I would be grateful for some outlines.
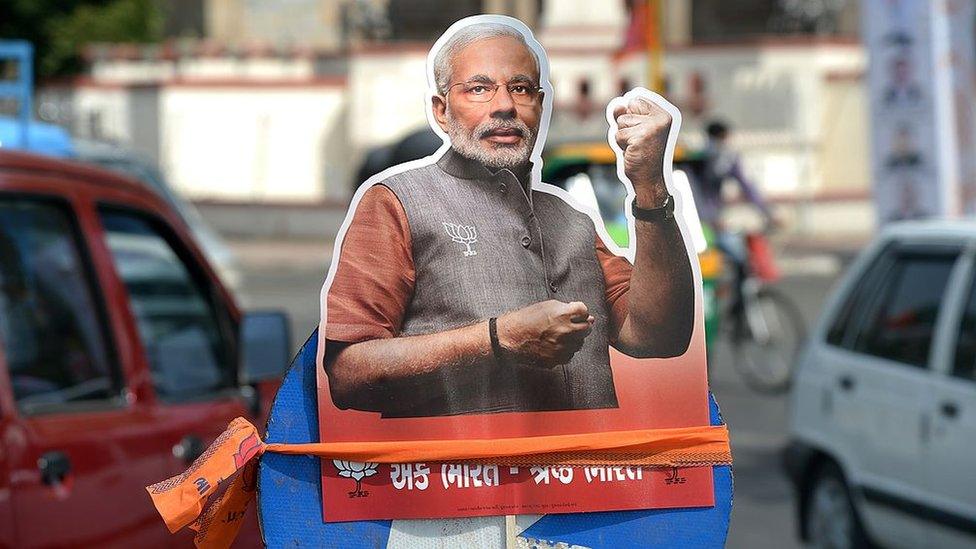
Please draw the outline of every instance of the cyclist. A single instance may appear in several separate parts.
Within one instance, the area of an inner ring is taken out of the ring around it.
[[[708,142],[701,162],[697,165],[691,183],[701,220],[713,229],[716,246],[724,256],[732,276],[728,308],[729,331],[732,362],[750,387],[762,392],[781,393],[790,387],[793,357],[805,331],[801,313],[787,296],[764,284],[745,284],[750,280],[762,282],[764,276],[775,277],[775,268],[764,262],[762,247],[753,247],[753,237],[746,237],[724,230],[721,217],[726,204],[723,200],[722,188],[728,178],[734,180],[745,199],[756,208],[763,218],[766,230],[780,226],[753,182],[743,174],[739,156],[728,144],[730,129],[724,122],[714,121],[707,125]]]
[[[728,144],[730,128],[724,121],[714,120],[706,126],[707,142],[704,153],[704,162],[699,174],[692,182],[692,187],[701,222],[715,232],[715,241],[719,249],[731,263],[735,274],[734,285],[736,302],[739,302],[741,282],[744,278],[748,257],[742,241],[724,230],[721,218],[725,204],[722,194],[722,187],[726,180],[731,179],[737,183],[743,197],[757,209],[763,217],[767,229],[779,226],[768,205],[752,182],[744,175],[739,155]]]

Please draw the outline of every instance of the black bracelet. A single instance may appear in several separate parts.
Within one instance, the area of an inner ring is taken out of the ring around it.
[[[493,354],[497,364],[504,364],[504,354],[498,338],[497,329],[497,318],[493,317],[488,320],[489,332],[489,336]]]

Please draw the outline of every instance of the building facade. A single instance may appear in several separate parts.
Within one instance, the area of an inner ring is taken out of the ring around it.
[[[631,19],[628,3],[575,0],[458,2],[425,25],[423,17],[395,17],[407,4],[396,0],[346,2],[319,0],[213,0],[206,2],[207,40],[175,41],[151,49],[116,46],[91,49],[89,75],[67,85],[43,89],[39,103],[60,105],[76,134],[126,143],[158,160],[178,189],[191,198],[251,202],[314,202],[347,200],[360,160],[373,148],[388,144],[427,124],[425,59],[432,41],[448,24],[474,10],[520,16],[529,22],[550,57],[555,109],[549,141],[604,140],[606,135],[605,107],[610,98],[648,81],[648,58],[642,49],[621,50]],[[866,62],[862,47],[853,37],[708,37],[709,21],[696,10],[701,1],[668,0],[663,17],[665,95],[683,110],[683,140],[693,146],[702,143],[702,127],[711,119],[723,119],[734,127],[734,142],[743,153],[746,170],[773,195],[810,198],[832,193],[859,192],[868,188],[867,112],[862,80]],[[272,4],[283,8],[272,17],[264,12]]]

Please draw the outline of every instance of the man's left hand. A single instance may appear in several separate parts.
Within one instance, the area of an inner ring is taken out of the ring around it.
[[[648,99],[641,97],[634,97],[625,104],[621,103],[614,110],[613,115],[618,128],[615,135],[616,142],[624,153],[624,168],[626,176],[633,184],[638,205],[645,208],[659,207],[666,200],[667,190],[663,174],[664,155],[673,118],[666,110]]]

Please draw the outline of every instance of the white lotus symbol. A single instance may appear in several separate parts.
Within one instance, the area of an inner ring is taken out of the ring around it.
[[[470,256],[477,255],[477,252],[471,249],[471,244],[477,243],[477,232],[474,226],[466,226],[445,222],[441,222],[446,231],[453,241],[464,245],[466,249],[462,252],[464,256]]]
[[[348,494],[351,497],[363,497],[368,496],[369,492],[361,490],[361,481],[365,478],[377,474],[377,463],[347,461],[339,460],[333,460],[334,465],[338,471],[339,476],[350,478],[356,481],[356,489]]]

